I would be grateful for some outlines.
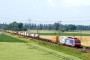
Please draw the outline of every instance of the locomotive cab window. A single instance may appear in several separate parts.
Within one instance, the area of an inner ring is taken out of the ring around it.
[[[80,40],[75,40],[76,43],[80,43]]]

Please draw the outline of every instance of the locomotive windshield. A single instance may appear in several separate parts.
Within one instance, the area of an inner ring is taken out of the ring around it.
[[[80,43],[80,40],[75,40],[76,43]]]

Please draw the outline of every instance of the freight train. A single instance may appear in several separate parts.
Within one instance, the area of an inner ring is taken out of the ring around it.
[[[65,36],[59,36],[61,37],[55,36],[49,37],[49,39],[46,35],[44,38],[42,37],[38,34],[31,34],[27,32],[22,32],[16,31],[6,30],[7,34],[8,33],[14,34],[27,37],[40,40],[54,43],[61,44],[69,46],[74,46],[72,47],[76,46],[80,47],[81,46],[81,42],[78,38],[74,38]]]

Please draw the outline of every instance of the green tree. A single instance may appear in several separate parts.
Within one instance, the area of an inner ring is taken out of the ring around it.
[[[18,23],[18,28],[22,28],[23,27],[23,23]]]
[[[20,32],[23,28],[23,23],[18,23],[18,29]]]
[[[52,28],[51,24],[48,25],[48,30],[50,31]]]
[[[62,28],[61,31],[62,33],[66,31],[66,28]]]
[[[76,26],[71,24],[69,25],[68,26],[69,30],[72,31],[76,30]]]
[[[59,30],[59,23],[54,23],[55,30]]]
[[[15,22],[11,23],[7,25],[4,25],[6,26],[2,29],[12,30],[17,31],[27,30],[28,29],[24,27],[23,24],[24,23],[20,23]]]

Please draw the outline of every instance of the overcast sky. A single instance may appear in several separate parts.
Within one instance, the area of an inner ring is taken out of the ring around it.
[[[90,25],[90,0],[0,0],[0,23],[7,22],[5,23],[10,23],[14,21],[26,23],[30,22],[29,21],[28,19],[30,18],[31,23],[40,23],[47,24],[57,22],[60,20],[62,21],[62,24],[77,24]]]

